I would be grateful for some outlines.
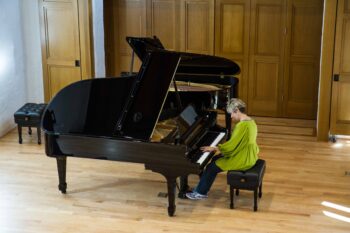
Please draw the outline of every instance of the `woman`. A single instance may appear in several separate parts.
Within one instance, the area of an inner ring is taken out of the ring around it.
[[[260,151],[256,142],[257,132],[257,127],[255,121],[246,114],[246,105],[241,99],[233,98],[228,102],[226,110],[231,114],[231,119],[237,123],[233,131],[231,138],[226,142],[215,147],[205,146],[200,148],[204,152],[215,152],[216,156],[212,160],[207,166],[203,173],[197,186],[192,192],[186,193],[186,198],[197,200],[203,199],[208,197],[207,193],[210,189],[218,173],[230,170],[247,170],[254,166],[258,158],[257,154]]]

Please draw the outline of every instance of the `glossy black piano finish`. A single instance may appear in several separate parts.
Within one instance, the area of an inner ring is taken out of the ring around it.
[[[220,82],[220,79],[224,82],[226,83],[225,76],[229,77],[240,73],[240,69],[238,65],[234,62],[226,58],[208,55],[199,54],[191,53],[179,52],[181,59],[179,66],[176,72],[178,76],[179,75],[186,75],[191,74],[191,77],[196,74],[199,76],[206,76],[210,77],[214,76],[218,76],[219,78],[216,82]],[[127,41],[142,62],[146,57],[147,52],[161,50],[165,49],[160,40],[155,36],[153,38],[147,37],[126,37]]]
[[[161,174],[166,178],[168,195],[168,216],[173,216],[176,209],[175,203],[176,181],[177,177],[185,177],[190,174],[199,174],[210,159],[210,156],[201,164],[195,162],[191,156],[198,152],[199,148],[192,141],[184,143],[188,138],[180,135],[167,142],[157,141],[152,141],[151,137],[158,121],[172,80],[181,56],[175,52],[159,51],[149,53],[137,76],[131,77],[94,79],[76,82],[62,89],[52,100],[47,107],[43,115],[42,126],[45,133],[45,149],[47,156],[56,158],[59,180],[58,189],[65,194],[67,189],[66,176],[66,169],[67,157],[75,157],[139,163],[145,164],[145,168]],[[209,112],[196,118],[196,134],[205,135],[215,129],[216,112]],[[225,130],[218,128],[218,132]],[[186,188],[186,183],[181,186]],[[190,133],[186,130],[185,135]]]
[[[181,60],[175,75],[175,80],[183,82],[212,84],[224,87],[222,92],[215,93],[201,92],[180,92],[181,99],[184,107],[191,103],[195,105],[198,111],[210,108],[225,110],[227,99],[237,97],[238,80],[235,76],[240,73],[240,67],[234,62],[226,58],[216,56],[199,54],[182,52],[179,52]],[[148,52],[155,51],[160,51],[165,49],[158,37],[155,36],[151,37],[126,37],[126,40],[141,61],[144,61]],[[230,133],[231,131],[231,119],[229,114],[225,114],[226,127]],[[171,92],[167,101],[167,105],[175,105],[172,103],[176,102],[176,96]],[[226,89],[227,85],[231,88]],[[216,101],[213,99],[219,99]]]

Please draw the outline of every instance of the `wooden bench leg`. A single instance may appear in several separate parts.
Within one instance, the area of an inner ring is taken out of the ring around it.
[[[234,190],[233,186],[230,185],[230,209],[234,209]]]
[[[259,198],[263,197],[262,196],[262,182],[259,187]]]
[[[258,209],[257,204],[257,199],[258,193],[258,189],[257,187],[254,191],[254,211],[257,211],[257,207]]]
[[[37,127],[37,131],[38,141],[39,146],[41,143],[41,128],[39,127]]]
[[[22,128],[19,124],[18,126],[18,130],[19,140],[19,144],[22,144]]]

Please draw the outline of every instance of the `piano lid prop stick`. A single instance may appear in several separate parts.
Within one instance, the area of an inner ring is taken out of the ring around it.
[[[183,108],[179,93],[177,87],[177,85],[175,79],[173,79],[173,83],[176,95],[177,102],[178,104],[178,108],[179,112],[182,112]]]

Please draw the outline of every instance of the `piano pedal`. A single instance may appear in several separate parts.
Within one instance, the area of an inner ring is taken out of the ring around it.
[[[168,195],[168,193],[160,192],[158,193],[158,197],[166,198]]]
[[[178,198],[183,199],[187,199],[186,194],[186,192],[179,192],[178,194]]]

